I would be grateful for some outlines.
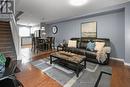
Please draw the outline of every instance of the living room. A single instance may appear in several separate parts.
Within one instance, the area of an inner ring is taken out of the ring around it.
[[[130,13],[130,4],[129,0],[113,0],[107,1],[103,0],[99,1],[94,0],[92,1],[88,0],[83,0],[84,4],[80,6],[81,1],[75,0],[76,1],[74,5],[69,0],[65,1],[58,0],[54,1],[45,0],[41,1],[23,0],[15,1],[16,5],[16,12],[18,11],[19,15],[16,18],[19,29],[19,33],[22,32],[20,35],[22,48],[18,48],[21,50],[19,57],[17,57],[17,60],[22,60],[21,64],[17,64],[18,71],[15,75],[20,84],[22,83],[24,87],[48,87],[46,86],[55,87],[129,87],[130,77],[130,71],[129,36],[130,21],[129,17]],[[102,57],[107,56],[103,61],[97,58],[98,50],[95,50],[97,42],[105,43],[102,48],[104,47],[108,52]],[[88,36],[85,34],[87,31],[83,34],[84,25],[85,29],[90,28],[94,28],[94,35],[91,35],[92,32],[86,34],[91,34]],[[87,48],[92,46],[94,41],[94,46],[93,50],[96,54],[91,56],[88,52],[92,50]],[[80,50],[82,42],[85,43],[85,51]],[[54,43],[45,42],[52,37],[54,37]],[[2,21],[5,19],[2,13],[0,17]],[[96,62],[91,58],[95,57]],[[16,48],[15,42],[18,41],[14,41],[14,45]],[[24,36],[25,33],[29,34]],[[38,37],[36,36],[38,32]],[[17,55],[17,49],[16,52]]]

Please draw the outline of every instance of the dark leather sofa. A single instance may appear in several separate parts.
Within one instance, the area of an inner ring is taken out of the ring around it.
[[[110,40],[106,38],[71,38],[71,40],[76,40],[77,42],[77,48],[69,47],[66,45],[63,50],[66,51],[78,54],[83,55],[87,56],[86,57],[86,60],[92,62],[102,64],[108,64],[109,63],[110,53],[107,53],[107,58],[103,63],[99,62],[96,58],[96,51],[92,51],[94,52],[86,50],[87,44],[89,40],[93,40],[95,42],[105,42],[105,46],[108,47],[110,47]]]

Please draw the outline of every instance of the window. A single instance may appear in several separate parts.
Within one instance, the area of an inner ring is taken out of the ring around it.
[[[28,27],[19,27],[19,35],[22,37],[26,37],[30,36],[30,28]]]

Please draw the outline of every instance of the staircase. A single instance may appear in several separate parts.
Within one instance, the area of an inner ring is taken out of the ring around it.
[[[4,21],[0,21],[0,51],[2,54],[3,52],[6,57],[10,57],[12,59],[16,59],[16,54],[14,45],[11,31],[10,24],[9,22]]]

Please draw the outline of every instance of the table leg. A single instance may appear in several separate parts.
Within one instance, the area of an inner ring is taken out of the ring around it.
[[[77,64],[76,75],[78,78],[79,74],[79,64]]]
[[[84,67],[86,70],[86,60],[84,60]]]
[[[50,64],[52,64],[52,56],[50,56]]]

